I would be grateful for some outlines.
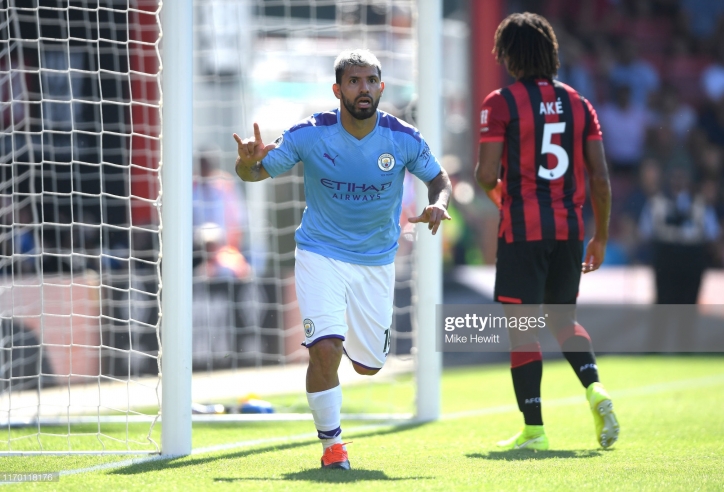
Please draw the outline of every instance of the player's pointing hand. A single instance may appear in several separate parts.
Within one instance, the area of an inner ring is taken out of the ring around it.
[[[242,164],[246,165],[250,165],[262,160],[270,151],[277,147],[273,144],[265,145],[262,140],[258,124],[254,122],[254,136],[251,138],[241,139],[238,134],[234,133],[233,136],[237,143],[238,149],[238,157]]]
[[[428,223],[428,229],[431,230],[433,235],[435,235],[442,220],[452,220],[446,209],[443,205],[435,204],[426,206],[422,213],[418,216],[409,218],[407,222],[414,223]]]

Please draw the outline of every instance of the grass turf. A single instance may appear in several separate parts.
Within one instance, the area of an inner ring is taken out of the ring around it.
[[[343,422],[346,439],[355,442],[348,447],[353,468],[350,472],[317,469],[321,448],[314,437],[263,443],[199,454],[178,459],[156,461],[62,477],[50,487],[60,490],[184,489],[203,490],[331,490],[348,483],[361,490],[464,490],[657,489],[721,489],[724,483],[724,397],[724,358],[718,357],[599,357],[601,377],[612,394],[622,430],[620,440],[611,451],[599,449],[595,440],[591,415],[585,403],[581,386],[565,361],[546,362],[542,389],[544,418],[552,450],[545,452],[495,450],[493,442],[510,436],[521,427],[521,418],[515,406],[508,368],[501,365],[445,371],[443,379],[443,413],[447,417],[431,424],[371,427],[369,423]],[[314,430],[309,422],[194,425],[194,449],[236,442],[309,435]],[[0,472],[71,470],[126,459],[121,457],[75,456],[0,457]],[[379,394],[399,400],[384,405],[404,406],[409,399],[409,384],[401,383],[402,390],[355,388],[345,389],[345,410],[362,408],[362,402]],[[280,397],[277,404],[298,400],[299,396]],[[45,484],[25,483],[19,488],[49,487]]]

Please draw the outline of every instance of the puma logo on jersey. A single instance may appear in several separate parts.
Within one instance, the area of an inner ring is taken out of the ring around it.
[[[336,166],[335,160],[338,156],[340,154],[335,155],[335,156],[333,159],[329,154],[325,153],[324,152],[323,157],[324,157],[331,161],[333,164],[334,165]]]
[[[562,102],[559,98],[556,102],[540,102],[540,109],[539,114],[546,115],[559,114],[563,114]]]

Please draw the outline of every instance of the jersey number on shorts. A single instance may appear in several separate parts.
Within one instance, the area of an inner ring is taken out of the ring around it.
[[[388,330],[385,330],[385,339],[383,348],[383,352],[386,356],[389,352],[391,343],[390,334],[390,329],[386,329]]]
[[[554,180],[563,176],[567,171],[569,164],[569,158],[567,153],[564,148],[559,145],[552,143],[552,138],[554,134],[560,134],[565,132],[566,121],[565,122],[549,123],[544,124],[541,154],[553,154],[557,159],[557,163],[555,167],[550,169],[541,166],[538,171],[538,176],[543,179]]]

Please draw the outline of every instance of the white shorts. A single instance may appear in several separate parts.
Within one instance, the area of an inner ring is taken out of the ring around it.
[[[345,353],[354,362],[369,369],[379,369],[383,366],[390,348],[395,275],[394,264],[378,266],[367,266],[347,263],[304,250],[297,249],[295,255],[296,259],[295,274],[296,291],[306,337],[304,345],[308,348],[321,339],[336,338],[343,340]]]

